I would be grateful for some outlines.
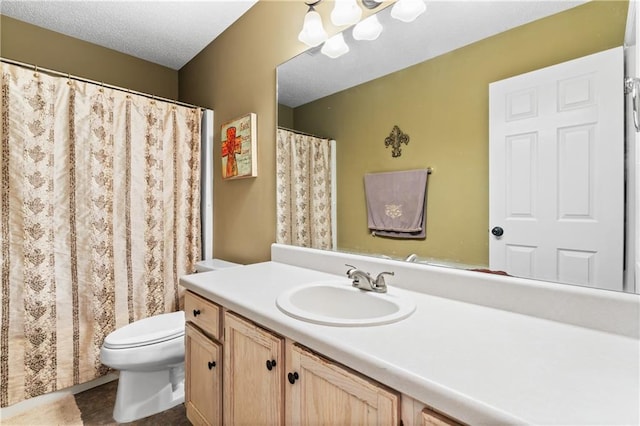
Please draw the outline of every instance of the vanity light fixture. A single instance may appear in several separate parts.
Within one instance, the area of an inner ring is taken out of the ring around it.
[[[379,1],[375,0],[361,0],[362,3],[365,8],[370,9],[374,9],[378,7],[382,2],[382,0]]]
[[[344,39],[343,33],[339,33],[326,40],[321,50],[322,53],[331,58],[334,59],[341,56],[345,54],[350,50]]]
[[[377,39],[382,32],[383,28],[378,19],[376,15],[372,15],[367,18],[359,22],[353,29],[352,35],[355,40],[373,40]]]
[[[404,22],[412,22],[426,10],[426,5],[424,0],[398,0],[392,7],[391,12],[391,16],[394,18]]]
[[[317,1],[312,3],[308,3],[309,9],[306,15],[305,15],[303,27],[297,39],[311,47],[317,46],[324,42],[329,37],[323,26],[321,17],[319,13],[315,11],[314,6],[322,0]]]
[[[309,7],[304,19],[303,27],[298,36],[299,40],[311,47],[316,47],[324,42],[325,44],[321,50],[322,53],[332,58],[336,58],[348,52],[349,48],[345,42],[341,33],[328,40],[328,35],[323,26],[322,19],[319,13],[313,8],[323,0],[305,0],[305,4]],[[344,26],[356,24],[353,29],[353,36],[355,40],[376,40],[384,29],[375,14],[361,21],[362,11],[357,0],[334,0],[335,4],[331,14],[331,22],[337,26]],[[391,9],[391,17],[405,22],[412,22],[426,10],[425,0],[396,0]],[[374,9],[382,4],[383,0],[360,0],[361,5],[367,9]]]
[[[331,20],[334,25],[339,26],[352,25],[357,23],[360,19],[362,15],[362,9],[357,5],[356,0],[335,0],[335,5],[331,14]]]
[[[324,28],[320,14],[313,8],[323,0],[305,0],[305,4],[310,8],[305,16],[303,26],[298,36],[298,40],[311,47],[315,47],[327,40],[328,36]],[[358,5],[357,0],[335,0],[334,8],[331,14],[332,23],[337,26],[343,26],[352,25],[360,21],[362,14],[362,10]],[[359,0],[366,9],[374,9],[380,5],[383,1],[371,0]]]

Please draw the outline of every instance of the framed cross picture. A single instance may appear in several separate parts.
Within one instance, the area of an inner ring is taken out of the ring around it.
[[[221,128],[221,145],[222,167],[222,175],[223,179],[229,179],[257,177],[257,159],[256,140],[257,134],[256,113],[250,113],[246,115],[223,124]]]

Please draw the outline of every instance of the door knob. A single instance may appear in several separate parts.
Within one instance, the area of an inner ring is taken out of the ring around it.
[[[504,232],[503,228],[499,227],[496,227],[492,228],[491,232],[494,236],[499,237],[503,235],[504,233]]]
[[[210,370],[216,366],[216,362],[215,361],[211,361],[209,362],[208,363],[208,367]]]
[[[296,372],[290,373],[292,372],[289,372],[287,377],[289,382],[292,384],[294,384],[296,380],[300,379],[299,378],[299,374]]]
[[[273,360],[267,360],[266,362],[266,366],[269,371],[271,371],[276,365],[276,361],[275,359]]]

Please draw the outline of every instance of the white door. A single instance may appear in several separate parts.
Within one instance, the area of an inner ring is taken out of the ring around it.
[[[624,174],[623,49],[620,47],[528,73],[490,84],[490,268],[517,276],[619,290],[623,289]]]
[[[626,234],[630,240],[627,244],[627,257],[629,266],[625,278],[625,291],[640,293],[640,165],[640,57],[640,26],[638,22],[639,7],[638,0],[629,1],[625,39],[625,52],[626,82],[630,77],[633,83],[629,87],[626,106],[627,110],[627,131],[626,135],[627,151],[627,226]],[[634,99],[636,103],[634,112]]]

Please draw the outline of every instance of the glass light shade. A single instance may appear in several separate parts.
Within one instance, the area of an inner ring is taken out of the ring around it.
[[[338,34],[328,39],[324,44],[321,50],[322,53],[331,58],[336,58],[345,54],[349,51],[349,48],[345,41],[342,33],[338,33]]]
[[[353,30],[353,38],[357,40],[373,40],[377,39],[382,32],[383,28],[378,19],[376,15],[371,15],[371,16],[358,23]]]
[[[298,40],[306,44],[311,47],[317,46],[327,39],[328,35],[324,29],[323,26],[320,14],[311,8],[305,16],[303,27],[298,36]]]
[[[356,23],[360,20],[362,13],[362,9],[357,4],[356,0],[335,0],[335,4],[331,14],[331,20],[333,24],[337,26],[352,25]]]
[[[410,22],[414,20],[426,10],[426,5],[424,0],[398,0],[393,6],[391,10],[391,16],[394,18],[404,22]]]

